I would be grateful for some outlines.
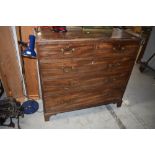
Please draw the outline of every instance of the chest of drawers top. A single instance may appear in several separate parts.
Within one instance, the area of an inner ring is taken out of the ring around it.
[[[47,29],[41,31],[40,35],[37,35],[37,41],[36,39],[37,44],[47,43],[51,43],[57,41],[66,41],[64,42],[71,41],[82,41],[87,40],[98,41],[98,40],[102,41],[113,42],[121,40],[122,41],[130,41],[135,42],[135,41],[139,42],[139,38],[136,37],[126,32],[123,32],[121,38],[112,38],[112,32],[108,31],[102,32],[93,32],[75,31],[70,31],[66,33],[59,33],[53,32]]]

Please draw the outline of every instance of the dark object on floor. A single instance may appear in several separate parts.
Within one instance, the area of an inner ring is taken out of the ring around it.
[[[34,113],[39,109],[39,105],[38,102],[37,102],[34,100],[27,100],[29,101],[25,101],[22,105],[22,106],[24,110],[24,114],[30,114]]]
[[[142,71],[143,73],[146,68],[147,68],[153,71],[155,71],[155,69],[153,69],[153,68],[149,66],[149,62],[151,61],[154,56],[155,58],[155,53],[153,53],[149,59],[145,62],[141,62],[140,65],[139,69],[141,73]]]
[[[20,102],[18,102],[13,98],[5,98],[7,99],[0,100],[0,126],[4,126],[13,127],[13,128],[15,127],[15,123],[12,120],[12,118],[14,118],[18,119],[18,127],[20,130],[19,119],[20,115],[22,118],[24,115],[23,107],[21,106]],[[8,124],[4,124],[5,122],[9,117],[10,119],[10,123]]]
[[[4,92],[4,90],[1,80],[0,81],[0,98]]]

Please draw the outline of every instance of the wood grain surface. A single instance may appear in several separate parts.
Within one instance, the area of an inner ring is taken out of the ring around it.
[[[23,95],[22,84],[22,77],[19,66],[17,56],[17,52],[15,46],[15,42],[13,37],[13,33],[11,27],[12,26],[1,26],[0,29],[0,72],[3,85],[7,96],[10,96],[18,99],[21,100],[25,97]]]
[[[29,98],[38,99],[39,97],[39,87],[38,74],[37,63],[37,59],[32,59],[24,57],[23,59],[24,61],[25,78],[25,81],[27,94]],[[20,29],[19,30],[21,34],[21,40],[25,42],[29,42],[29,36],[30,34],[34,34],[33,30],[33,26],[20,26]]]

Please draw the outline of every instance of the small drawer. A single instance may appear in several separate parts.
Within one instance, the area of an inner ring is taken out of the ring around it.
[[[97,64],[101,64],[101,67],[104,63],[107,66],[105,70],[103,71],[106,72],[105,75],[107,74],[108,75],[111,73],[116,72],[114,73],[118,73],[121,72],[119,73],[125,72],[131,70],[131,66],[132,68],[134,63],[134,58],[130,57],[123,57],[118,59],[110,58],[98,57],[98,59],[97,57],[95,61]]]
[[[94,52],[95,46],[93,42],[92,43],[88,42],[71,42],[69,43],[54,44],[44,45],[39,45],[37,49],[38,49],[38,54],[40,58],[48,59],[61,58],[67,58],[74,57],[78,58],[83,57],[90,57],[94,56]]]
[[[96,53],[95,51],[96,56],[103,57],[108,57],[119,58],[127,56],[130,57],[136,57],[138,50],[138,46],[135,44],[126,44],[121,43],[117,42],[119,43],[115,42],[117,43],[99,43],[97,44]]]

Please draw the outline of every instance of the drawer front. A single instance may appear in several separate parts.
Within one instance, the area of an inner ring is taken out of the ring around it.
[[[136,57],[138,50],[139,46],[138,45],[133,43],[134,44],[125,43],[121,42],[111,43],[103,43],[101,42],[97,44],[95,54],[97,55],[95,56],[104,57],[113,57],[117,58],[126,57]]]
[[[101,103],[112,100],[114,100],[122,98],[123,92],[119,90],[118,89],[116,90],[102,90],[94,92],[83,92],[76,94],[68,96],[64,96],[60,98],[46,98],[44,99],[45,107],[45,111],[48,112],[56,111],[60,112],[61,110],[63,111],[76,108],[87,107],[88,105],[92,106],[93,105],[97,105],[95,104]]]
[[[135,60],[129,57],[125,57],[121,59],[117,59],[107,58],[107,59],[100,57],[102,58],[94,58],[76,59],[57,59],[49,61],[41,61],[40,64],[40,68],[42,77],[46,79],[57,78],[68,78],[73,77],[79,75],[88,75],[92,73],[101,72],[98,74],[107,75],[108,75],[116,73],[121,73],[125,71],[130,71],[132,68],[134,61]]]
[[[102,69],[102,71],[107,68],[107,66],[106,62],[102,62],[102,64],[101,66],[101,62],[98,62],[94,63],[94,59],[90,58],[91,59],[85,58],[87,59],[67,59],[63,60],[59,59],[56,59],[52,61],[48,62],[47,61],[43,63],[41,61],[40,66],[41,74],[43,78],[45,77],[47,79],[52,77],[53,78],[68,78],[76,76],[82,74],[86,75],[92,72],[101,71]]]
[[[43,85],[43,90],[45,94],[45,96],[58,96],[64,94],[76,93],[80,91],[93,89],[100,88],[98,89],[108,88],[121,87],[125,87],[128,79],[129,74],[127,71],[126,73],[122,73],[117,75],[104,77],[100,76],[101,77],[92,77],[94,78],[88,77],[89,76],[83,77],[81,76],[70,79],[63,79],[46,81],[42,81]]]
[[[82,42],[76,42],[64,43],[64,42],[60,44],[59,42],[59,44],[39,45],[37,46],[38,52],[40,58],[48,59],[61,58],[80,57],[90,57],[94,56],[94,52],[95,46],[93,42],[84,41]]]
[[[73,71],[79,68],[80,67],[87,66],[85,67],[92,65],[94,58],[74,58],[76,59],[70,58],[72,59],[60,59],[44,60],[46,59],[40,60],[40,65],[41,63],[40,68],[43,69],[63,69],[65,73],[66,72],[70,72],[71,70]]]

